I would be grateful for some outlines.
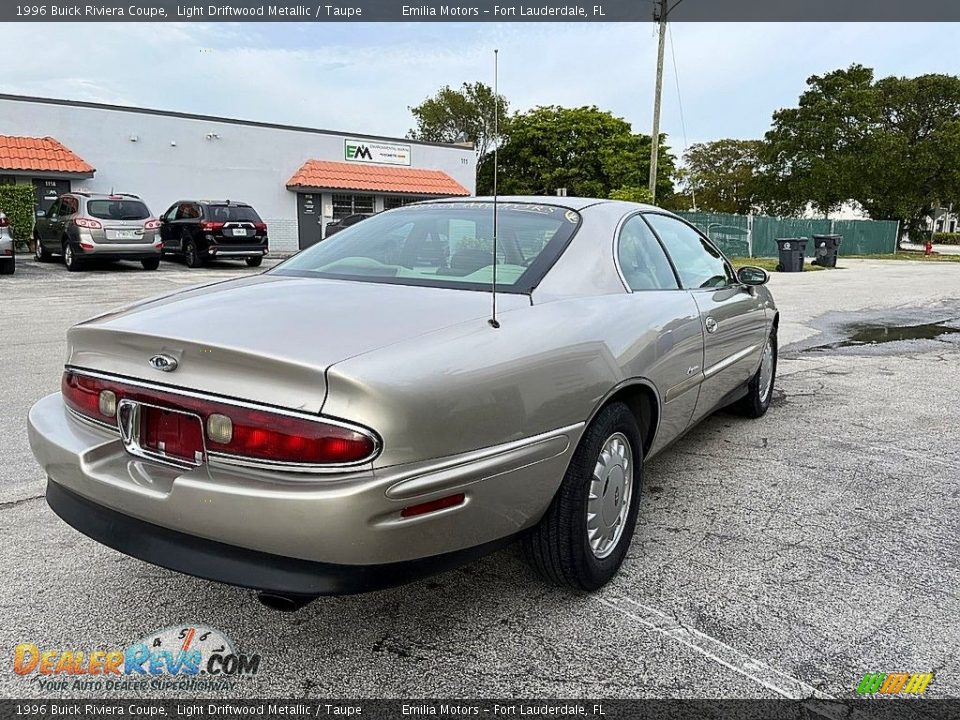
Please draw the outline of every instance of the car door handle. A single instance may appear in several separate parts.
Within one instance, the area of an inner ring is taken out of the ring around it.
[[[713,334],[718,328],[718,324],[716,320],[709,316],[704,320],[704,325],[707,332]]]

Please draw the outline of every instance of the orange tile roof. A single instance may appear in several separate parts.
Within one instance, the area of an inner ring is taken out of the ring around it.
[[[287,188],[312,188],[339,189],[449,196],[465,196],[471,193],[443,171],[437,170],[413,169],[406,167],[358,164],[313,160],[308,160],[287,182]]]
[[[42,138],[0,135],[0,170],[20,170],[70,173],[92,175],[96,169],[52,137]]]

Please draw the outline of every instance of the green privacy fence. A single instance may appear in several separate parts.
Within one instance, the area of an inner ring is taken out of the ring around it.
[[[758,215],[745,216],[741,215],[698,212],[681,212],[677,214],[699,228],[729,256],[777,257],[778,251],[776,238],[810,238],[816,234],[837,234],[843,237],[839,254],[895,253],[898,230],[898,223],[894,221],[850,220],[833,220],[798,218],[782,218]],[[807,254],[813,256],[813,242],[807,244]]]

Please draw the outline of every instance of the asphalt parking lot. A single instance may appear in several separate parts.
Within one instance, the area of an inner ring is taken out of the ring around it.
[[[843,270],[774,276],[770,284],[781,309],[781,357],[773,409],[759,422],[718,413],[647,466],[637,533],[620,576],[596,595],[576,595],[541,584],[511,547],[472,565],[407,586],[354,597],[320,599],[294,615],[262,608],[251,592],[193,579],[133,560],[88,540],[56,518],[42,499],[44,481],[28,448],[24,419],[32,402],[58,389],[67,326],[88,316],[142,297],[252,272],[245,265],[224,263],[197,272],[167,261],[154,273],[133,265],[78,274],[23,258],[14,277],[0,279],[0,363],[3,391],[0,412],[0,545],[2,561],[0,652],[7,669],[16,643],[82,649],[124,646],[154,630],[186,622],[219,627],[242,651],[263,656],[260,674],[237,682],[228,697],[805,697],[814,694],[850,698],[864,672],[935,671],[927,696],[960,697],[960,446],[960,332],[960,270],[956,264],[842,260]],[[7,670],[0,672],[0,696],[12,697],[57,695]],[[921,324],[939,325],[943,332],[900,331]]]

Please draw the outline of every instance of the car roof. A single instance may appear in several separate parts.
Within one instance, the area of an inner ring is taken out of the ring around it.
[[[498,202],[509,203],[520,203],[554,205],[572,209],[578,211],[594,205],[623,205],[625,209],[651,211],[655,210],[663,212],[663,210],[653,205],[627,202],[613,199],[568,196],[540,195],[535,196],[501,195],[496,198]],[[456,197],[440,198],[423,201],[423,204],[431,203],[472,202],[493,202],[494,196],[472,196],[470,197]]]
[[[132,200],[143,200],[140,196],[129,193],[96,193],[80,191],[72,191],[67,193],[63,193],[62,196],[67,196],[67,195],[80,197],[88,199],[100,199],[121,200],[125,199]]]

